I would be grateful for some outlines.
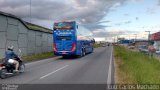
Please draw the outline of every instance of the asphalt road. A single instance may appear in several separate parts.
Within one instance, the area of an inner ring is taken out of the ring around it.
[[[113,52],[112,46],[108,47],[95,48],[94,53],[92,53],[80,58],[72,58],[64,59],[60,57],[57,57],[39,61],[34,62],[26,64],[26,69],[25,73],[5,79],[0,79],[0,84],[113,84],[114,82],[114,71],[112,54]]]

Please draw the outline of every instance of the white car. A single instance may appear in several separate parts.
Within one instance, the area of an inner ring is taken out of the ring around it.
[[[157,53],[155,54],[160,54],[160,50],[159,50],[155,52]]]

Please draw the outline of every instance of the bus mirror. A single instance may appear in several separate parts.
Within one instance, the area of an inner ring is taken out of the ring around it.
[[[77,28],[78,30],[78,26],[77,24]]]

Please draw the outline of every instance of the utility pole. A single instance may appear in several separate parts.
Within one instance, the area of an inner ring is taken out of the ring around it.
[[[148,46],[150,42],[150,32],[152,31],[146,31],[144,32],[148,32]]]
[[[30,1],[30,24],[31,22],[31,0]]]
[[[133,34],[135,35],[135,42],[137,38],[137,34]]]
[[[117,44],[118,42],[119,37],[117,35]]]

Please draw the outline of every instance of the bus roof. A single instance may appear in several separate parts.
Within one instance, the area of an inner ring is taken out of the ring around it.
[[[76,22],[72,20],[64,20],[62,21],[56,22],[54,23],[66,22]]]

